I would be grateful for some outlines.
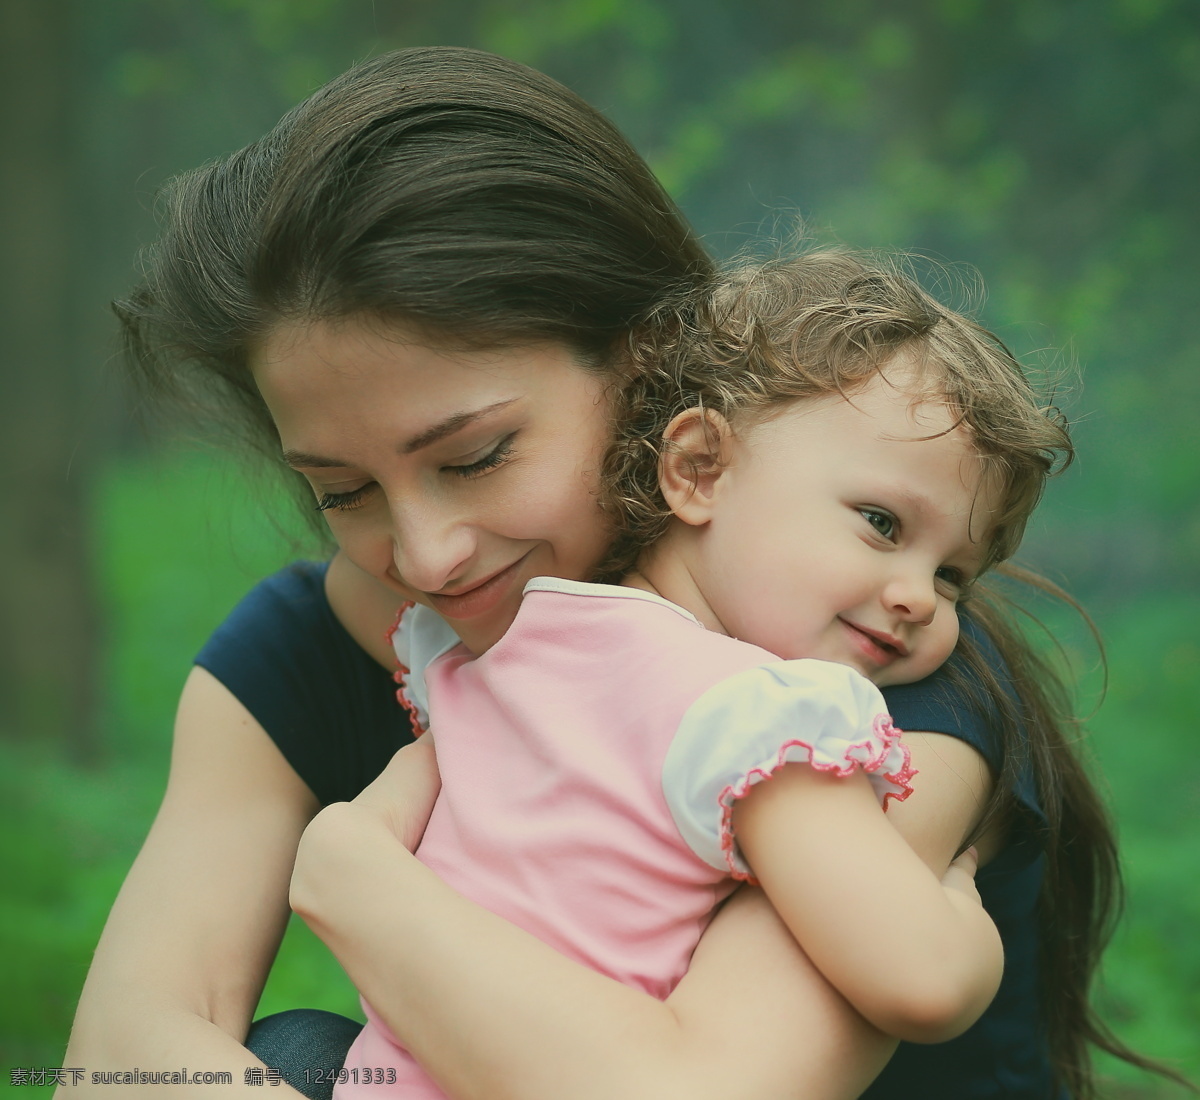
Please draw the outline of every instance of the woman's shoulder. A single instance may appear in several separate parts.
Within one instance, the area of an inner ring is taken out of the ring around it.
[[[198,654],[196,663],[216,672],[209,664],[225,665],[235,661],[255,665],[286,655],[288,659],[309,660],[322,653],[339,653],[355,661],[372,660],[382,672],[389,673],[394,669],[388,629],[396,620],[395,596],[382,600],[377,585],[371,594],[351,583],[356,579],[338,557],[331,561],[296,561],[258,582],[218,626]]]
[[[334,613],[324,587],[329,563],[298,561],[258,583],[231,611],[198,653],[195,663],[215,676],[258,721],[323,804],[352,797],[379,772],[394,751],[413,737],[406,713],[398,706],[390,672],[363,649]]]
[[[994,771],[1000,771],[1004,749],[998,723],[998,708],[983,692],[972,690],[977,684],[968,664],[957,653],[932,675],[914,683],[891,686],[882,690],[890,713],[899,728],[950,735],[966,742],[982,754]],[[1008,678],[1003,658],[982,629],[968,615],[961,615],[962,636],[978,649],[983,659],[997,674],[997,681],[1006,685]]]
[[[963,639],[991,673],[991,692],[1003,692],[1003,700],[993,698],[976,667],[958,651],[933,675],[915,683],[888,687],[882,692],[895,724],[903,730],[945,735],[962,742],[980,755],[994,778],[1003,779],[1016,814],[1009,823],[1004,865],[1010,860],[1021,867],[1038,856],[1045,819],[1037,793],[1032,768],[1024,750],[1023,731],[1019,722],[1006,733],[1001,714],[1002,705],[1019,713],[1020,706],[1005,659],[979,623],[963,612],[961,618]]]
[[[281,660],[311,659],[323,648],[343,649],[352,640],[332,612],[324,588],[328,562],[297,561],[258,582],[234,607],[201,648],[194,662],[224,681],[238,669],[255,670]]]

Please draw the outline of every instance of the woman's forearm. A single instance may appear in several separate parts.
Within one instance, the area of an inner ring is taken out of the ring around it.
[[[56,1096],[62,1100],[83,1096],[115,1098],[123,1095],[147,1098],[212,1098],[220,1096],[260,1097],[267,1067],[238,1041],[216,1025],[184,1007],[146,993],[144,989],[107,990],[102,1003],[90,1005],[83,1001],[63,1064],[83,1071],[79,1082],[60,1086]],[[136,1070],[152,1074],[161,1071],[180,1074],[180,1080],[161,1080],[121,1087],[120,1078],[106,1084],[105,1073],[124,1073]],[[272,1097],[299,1099],[302,1094],[286,1084],[272,1088]]]
[[[666,1004],[577,965],[522,931],[462,898],[413,858],[379,816],[349,803],[324,810],[304,836],[293,882],[293,905],[330,947],[375,1010],[449,1095],[458,1100],[536,1100],[688,1097],[692,1100],[740,1095],[821,1100],[856,1096],[882,1067],[893,1046],[849,1008],[815,972],[761,899],[740,899],[718,918],[696,956],[720,964],[697,966]]]
[[[315,809],[315,800],[245,708],[207,672],[195,668],[181,697],[168,791],[153,826],[116,900],[91,964],[63,1065],[85,1070],[81,1084],[62,1086],[63,1098],[75,1098],[82,1090],[97,1097],[212,1097],[218,1095],[261,1096],[261,1088],[246,1082],[245,1069],[263,1066],[241,1043],[287,920],[286,889],[298,838]],[[92,1084],[92,1073],[143,1071],[181,1072],[186,1067],[189,1073],[228,1073],[229,1084],[203,1083]],[[279,1085],[271,1095],[300,1095]]]

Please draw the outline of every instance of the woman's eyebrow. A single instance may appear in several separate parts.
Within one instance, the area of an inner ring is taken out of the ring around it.
[[[510,398],[473,411],[466,411],[453,414],[403,443],[398,450],[402,454],[410,454],[432,444],[489,415],[515,402],[517,398]]]
[[[296,469],[309,468],[349,468],[348,464],[342,461],[297,450],[288,449],[283,451],[282,456],[284,462],[289,466]]]
[[[493,413],[514,403],[517,397],[496,402],[476,410],[459,412],[451,415],[401,444],[398,448],[400,454],[410,454],[430,445]],[[288,449],[283,452],[282,457],[286,464],[294,468],[349,468],[353,465],[342,460],[298,450]]]

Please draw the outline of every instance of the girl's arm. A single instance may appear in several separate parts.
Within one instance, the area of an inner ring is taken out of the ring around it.
[[[666,1004],[573,963],[530,935],[454,893],[400,844],[383,817],[352,803],[325,809],[302,839],[293,886],[293,904],[345,965],[352,957],[355,983],[388,1023],[448,1095],[460,1100],[718,1100],[733,1096],[822,1100],[856,1097],[882,1067],[895,1045],[860,1018],[810,965],[762,898],[737,898],[714,922],[697,953],[693,972]],[[722,956],[721,967],[709,971],[700,961],[711,951]],[[382,957],[365,945],[404,944]],[[747,998],[744,982],[756,987]],[[796,1037],[804,1037],[799,1058]]]
[[[379,810],[390,783],[402,802],[413,796],[404,772],[413,750],[403,750],[374,788],[375,806],[348,804],[330,808],[314,820],[302,843],[293,884],[293,903],[328,945],[380,1015],[454,1100],[542,1100],[659,1097],[836,1100],[857,1096],[884,1065],[895,1044],[865,1022],[815,970],[759,891],[741,890],[718,914],[695,952],[691,969],[665,1004],[579,966],[511,925],[457,896],[408,854],[419,837],[402,824],[400,838]],[[916,765],[922,772],[922,794],[887,814],[935,874],[942,874],[978,818],[992,782],[979,753],[953,737],[905,733]],[[978,845],[986,860],[994,842],[987,837]]]
[[[954,867],[941,883],[884,816],[865,773],[841,777],[793,763],[750,789],[733,810],[738,846],[784,922],[823,975],[871,1022],[886,1033],[911,1042],[938,1043],[960,1034],[980,1016],[994,996],[1002,976],[1003,955],[998,932],[980,903],[970,870]]]
[[[245,1085],[245,1067],[263,1065],[241,1045],[287,919],[286,891],[294,854],[302,830],[317,808],[316,800],[246,709],[210,673],[195,667],[186,683],[178,710],[169,781],[160,811],[115,903],[92,962],[63,1064],[88,1070],[81,1086],[60,1088],[60,1097],[121,1095],[120,1088],[90,1084],[92,1071],[139,1069],[150,1070],[228,1071],[234,1080],[230,1086],[143,1085],[129,1091],[143,1098],[181,1096],[212,1099],[222,1095],[261,1096],[263,1088]],[[301,1096],[286,1085],[271,1088],[272,1097]]]

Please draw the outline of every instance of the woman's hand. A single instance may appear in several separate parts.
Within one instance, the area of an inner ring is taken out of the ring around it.
[[[397,751],[380,775],[352,801],[328,805],[312,819],[301,838],[292,874],[289,896],[291,907],[324,939],[331,921],[336,921],[341,902],[351,894],[369,887],[372,877],[370,864],[362,865],[363,852],[374,849],[380,841],[389,846],[399,845],[410,853],[418,846],[441,785],[430,735]],[[361,878],[355,882],[356,868],[361,871]]]
[[[350,803],[378,816],[409,851],[414,851],[419,843],[440,789],[440,779],[433,745],[428,734],[400,749],[377,778]]]

